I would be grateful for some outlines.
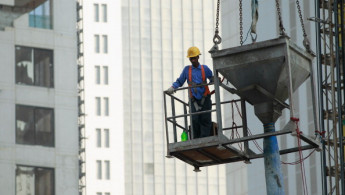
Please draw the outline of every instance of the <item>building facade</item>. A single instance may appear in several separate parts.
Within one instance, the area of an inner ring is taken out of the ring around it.
[[[0,83],[0,168],[1,172],[0,181],[0,194],[14,194],[19,195],[30,194],[41,195],[78,194],[78,108],[77,104],[76,29],[76,5],[74,1],[64,0],[54,1],[50,0],[42,1],[35,5],[34,1],[10,1],[0,1],[1,6],[0,11],[1,18],[0,39],[0,56],[1,60]]]
[[[83,0],[83,7],[84,61],[85,118],[86,168],[86,194],[97,195],[117,195],[124,194],[124,169],[123,112],[123,96],[122,55],[121,22],[121,1],[93,0]]]

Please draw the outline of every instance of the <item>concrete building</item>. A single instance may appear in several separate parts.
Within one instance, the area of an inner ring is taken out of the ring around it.
[[[264,164],[263,159],[252,160],[252,164],[248,165],[241,163],[228,164],[226,167],[227,173],[227,195],[233,195],[245,194],[252,195],[266,195],[266,190]],[[224,0],[222,3],[222,24],[221,29],[223,41],[222,48],[228,48],[240,45],[239,10],[238,1],[234,0]],[[294,94],[295,113],[300,119],[299,126],[303,133],[313,136],[315,128],[313,121],[313,113],[310,87],[310,81],[306,81]],[[276,3],[274,0],[267,0],[263,1],[259,1],[259,19],[257,26],[258,41],[273,39],[279,37],[279,32]],[[282,15],[283,24],[286,30],[285,31],[290,38],[302,48],[303,35],[301,26],[295,1],[284,1],[280,0],[279,2]],[[320,153],[314,152],[308,159],[304,161],[308,193],[314,195],[322,193],[321,186],[321,176]],[[282,167],[284,178],[285,190],[285,194],[303,194],[302,178],[300,164],[294,166],[283,164]],[[306,30],[313,48],[315,48],[315,31],[314,24],[306,19],[315,16],[314,2],[310,1],[301,1],[300,3]],[[247,41],[243,44],[251,44],[251,40],[250,35],[247,35],[252,19],[251,12],[250,1],[243,1],[243,40],[248,36]],[[261,123],[254,114],[253,106],[247,105],[248,125],[252,132],[257,134],[263,132],[263,127]],[[297,138],[290,135],[278,137],[279,148],[297,147]],[[282,129],[289,119],[289,112],[285,110],[280,118],[275,125],[277,130]],[[299,159],[298,152],[281,156],[281,161],[286,162],[294,162]],[[259,152],[252,142],[250,146],[254,151]],[[307,156],[311,151],[304,151],[304,156]],[[258,141],[262,148],[262,140]]]
[[[75,1],[65,0],[54,1],[48,0],[40,1],[28,0],[22,1],[6,0],[0,2],[0,57],[1,61],[0,82],[0,187],[0,194],[12,194],[21,195],[28,194],[43,195],[78,194],[78,120],[77,91],[77,75],[76,58],[77,54],[76,41],[76,5]]]
[[[123,88],[124,86],[122,72],[122,60],[121,1],[93,0],[83,0],[83,7],[84,58],[85,109],[86,155],[86,193],[94,195],[119,195],[124,194],[124,171],[123,110],[127,108],[123,106]]]

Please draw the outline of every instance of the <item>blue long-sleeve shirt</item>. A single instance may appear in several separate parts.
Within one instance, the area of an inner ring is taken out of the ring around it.
[[[174,82],[172,86],[176,89],[182,86],[183,86],[184,82],[189,79],[189,67],[191,66],[185,66],[179,78]],[[202,79],[202,70],[200,64],[199,65],[196,69],[193,65],[192,68],[192,81],[197,84],[202,84],[203,80]],[[199,87],[198,86],[196,92],[192,87],[192,94],[195,98],[199,100],[202,99],[203,95],[205,91],[205,87],[203,86]],[[206,80],[207,78],[211,81],[213,77],[211,76],[213,75],[211,70],[210,70],[208,66],[204,65],[203,64],[204,68]]]

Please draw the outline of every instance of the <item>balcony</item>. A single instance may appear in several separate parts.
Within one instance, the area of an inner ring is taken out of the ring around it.
[[[6,26],[7,27],[13,26],[13,21],[22,15],[27,13],[31,11],[46,1],[47,0],[5,0],[0,2],[0,30],[4,30]]]

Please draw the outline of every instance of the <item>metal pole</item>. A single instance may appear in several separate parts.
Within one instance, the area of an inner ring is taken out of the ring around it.
[[[173,126],[174,141],[176,144],[177,140],[177,133],[176,124],[176,120],[177,119],[173,118],[173,123],[174,121]],[[176,112],[175,114],[175,107],[174,100],[175,99],[171,98],[171,104],[172,112],[172,116],[175,116]]]
[[[345,194],[344,185],[344,170],[343,149],[343,144],[342,146],[343,140],[343,134],[342,115],[343,117],[342,111],[342,107],[341,80],[340,69],[341,71],[340,64],[340,56],[339,58],[340,53],[339,49],[340,49],[341,44],[339,44],[339,26],[340,26],[341,30],[342,30],[342,28],[341,24],[339,25],[339,7],[337,6],[339,5],[337,0],[335,0],[334,4],[335,4],[334,10],[335,16],[335,27],[336,57],[336,64],[335,62],[336,68],[337,96],[337,100],[338,124],[339,140],[339,144],[340,160],[339,158],[340,164],[340,176],[341,189],[340,189],[342,193],[340,194]],[[341,19],[340,19],[341,22],[343,20]],[[341,14],[341,18],[343,17]],[[339,148],[335,148],[336,150]]]
[[[242,99],[241,102],[242,118],[243,133],[243,137],[247,137],[248,135],[247,121],[245,100]],[[248,141],[245,141],[244,144],[244,150],[246,154],[248,151],[249,145]]]
[[[165,119],[165,125],[166,135],[167,153],[167,157],[171,157],[169,149],[169,137],[168,128],[167,113],[166,98],[165,92],[163,92],[164,109]]]
[[[191,138],[191,135],[189,130],[188,132],[189,127],[188,129],[188,123],[187,110],[187,106],[185,105],[183,105],[184,109],[184,114],[187,116],[184,117],[185,129],[185,130],[188,135],[188,140],[192,139]]]
[[[264,138],[263,142],[264,152],[264,159],[265,171],[266,185],[267,195],[283,195],[285,194],[284,189],[284,184],[283,177],[281,169],[281,164],[280,157],[279,148],[276,136],[272,136]],[[264,124],[264,132],[266,133],[273,132],[275,131],[275,127],[273,122],[271,123]]]
[[[214,84],[216,103],[216,111],[218,131],[218,137],[220,137],[222,133],[222,122],[221,113],[220,96],[219,80],[218,77],[218,72],[214,67]]]
[[[319,119],[320,119],[319,124],[319,130],[321,133],[324,129],[324,114],[323,110],[324,106],[323,100],[324,101],[322,84],[323,80],[322,71],[322,61],[321,34],[321,26],[319,22],[316,22],[315,29],[316,27],[316,41],[317,67],[318,87]],[[321,159],[322,189],[322,194],[325,195],[327,194],[327,187],[326,158],[326,147],[325,143],[324,136],[320,135],[321,137],[322,150],[321,155]],[[320,0],[316,0],[315,5],[315,9],[316,17],[320,19],[321,19],[320,6]]]
[[[342,171],[341,169],[342,185],[342,194],[345,194],[345,180],[344,175],[345,173],[344,166],[345,168],[344,157],[345,156],[344,151],[345,149],[343,145],[344,134],[344,130],[343,129],[341,131],[340,134],[340,145],[342,149],[341,150],[340,159],[341,157],[341,165]],[[344,40],[345,36],[344,27],[345,23],[344,22],[344,1],[342,0],[340,0],[340,8],[341,18],[340,22],[341,28],[341,53],[342,59],[344,59],[345,54],[344,45]],[[343,71],[342,73],[343,83],[343,87],[345,86],[344,71],[345,73],[345,60],[342,60],[341,61],[341,66]],[[345,98],[345,91],[343,88],[342,92],[343,98]],[[343,128],[343,124],[342,123],[342,127]],[[341,69],[340,67],[339,69]],[[345,100],[344,101],[345,103]]]

